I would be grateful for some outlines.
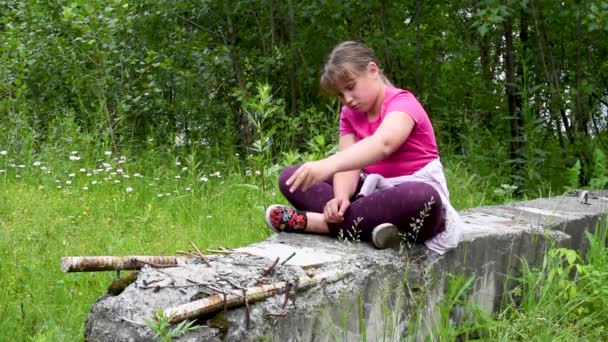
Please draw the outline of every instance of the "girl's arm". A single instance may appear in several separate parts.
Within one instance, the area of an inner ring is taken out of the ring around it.
[[[386,116],[375,133],[371,136],[361,140],[348,148],[320,161],[306,163],[295,172],[286,182],[292,192],[301,187],[303,191],[339,172],[357,170],[384,159],[390,155],[400,146],[406,141],[415,125],[414,121],[409,114],[402,112],[390,112]]]
[[[334,198],[339,198],[349,200],[356,190],[359,178],[360,169],[339,172],[334,175],[333,182],[333,186]],[[352,147],[356,142],[354,134],[340,135],[339,142],[339,151],[343,151],[350,147]]]
[[[408,114],[400,112],[392,112],[387,114],[377,130],[373,135],[361,140],[348,149],[340,152],[331,156],[326,159],[329,165],[333,165],[335,172],[358,169],[371,165],[388,157],[400,146],[406,141],[415,125],[414,121]]]

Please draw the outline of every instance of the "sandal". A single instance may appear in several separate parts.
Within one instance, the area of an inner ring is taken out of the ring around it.
[[[269,228],[270,228],[276,232],[302,232],[306,229],[307,219],[306,212],[297,210],[285,205],[271,205],[266,209],[265,216],[265,221]]]

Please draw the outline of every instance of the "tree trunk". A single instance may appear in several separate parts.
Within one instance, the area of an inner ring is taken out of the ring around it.
[[[507,97],[508,109],[511,130],[510,155],[513,171],[513,175],[518,175],[521,173],[523,164],[523,138],[521,130],[522,115],[521,110],[521,97],[518,93],[518,86],[516,77],[515,54],[515,49],[513,41],[513,18],[510,16],[506,18],[504,25],[505,48],[506,92]],[[516,179],[515,183],[519,183]]]
[[[578,12],[576,24],[577,44],[577,60],[576,83],[575,112],[577,144],[578,154],[581,161],[581,167],[580,184],[584,186],[588,184],[592,176],[593,161],[592,152],[592,146],[590,146],[589,125],[589,115],[587,109],[583,108],[582,91],[583,71],[582,42],[583,38],[581,29],[582,23],[582,16]]]
[[[290,55],[288,77],[289,77],[290,95],[291,105],[290,107],[292,116],[295,116],[297,112],[297,82],[296,71],[297,73],[296,64],[296,50],[295,46],[296,42],[295,19],[293,4],[291,0],[287,0],[288,9],[289,23],[288,23]]]
[[[423,84],[422,86],[421,55],[422,46],[421,27],[421,9],[422,5],[421,0],[416,0],[415,20],[416,24],[416,30],[415,28],[416,36],[415,71],[416,94],[419,95],[422,93]]]

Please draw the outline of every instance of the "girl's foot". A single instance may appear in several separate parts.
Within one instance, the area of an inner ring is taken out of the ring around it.
[[[296,210],[288,206],[282,205],[271,205],[266,209],[265,218],[267,226],[277,232],[302,232],[305,230],[307,223],[307,217],[305,212]]]
[[[394,225],[390,223],[384,223],[377,226],[373,229],[371,239],[374,246],[378,249],[394,248],[399,246],[400,242],[400,237],[398,228]]]

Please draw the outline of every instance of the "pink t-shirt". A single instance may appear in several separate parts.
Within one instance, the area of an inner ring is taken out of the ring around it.
[[[354,134],[357,141],[373,135],[387,114],[393,112],[402,112],[407,114],[414,120],[415,125],[411,133],[404,143],[392,154],[385,159],[363,168],[363,172],[380,174],[385,177],[394,177],[410,175],[421,169],[431,161],[439,157],[434,131],[428,115],[412,93],[408,91],[387,86],[379,117],[373,121],[369,121],[365,113],[355,112],[344,106],[341,111],[340,124],[340,135]]]

